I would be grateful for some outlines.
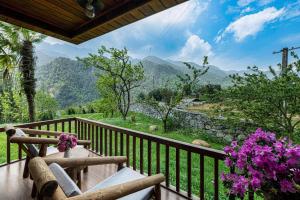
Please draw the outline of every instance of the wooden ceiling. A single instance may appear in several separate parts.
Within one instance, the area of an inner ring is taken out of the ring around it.
[[[13,24],[63,40],[73,43],[78,44],[107,33],[134,22],[186,1],[187,0],[102,0],[104,7],[93,19],[86,17],[84,10],[75,0],[0,0],[0,20]]]

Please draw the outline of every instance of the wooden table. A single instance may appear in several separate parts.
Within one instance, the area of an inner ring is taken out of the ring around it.
[[[88,167],[86,166],[82,166],[84,167],[70,167],[64,168],[67,173],[76,184],[81,190],[81,170],[85,170],[83,171],[86,172],[88,171]],[[90,157],[94,156],[94,154],[88,150],[82,147],[75,147],[75,148],[70,150],[70,158],[83,158]],[[64,158],[64,152],[58,152],[56,153],[45,156],[48,158]]]

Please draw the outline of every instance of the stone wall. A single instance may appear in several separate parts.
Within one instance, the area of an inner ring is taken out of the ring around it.
[[[242,130],[236,129],[234,132],[224,125],[219,125],[221,124],[215,122],[225,120],[224,118],[212,119],[204,113],[196,112],[191,112],[186,110],[180,109],[174,109],[170,115],[175,123],[182,127],[194,129],[204,129],[208,134],[216,137],[227,142],[231,142],[235,136],[238,140],[243,140],[245,137]],[[151,107],[140,104],[136,104],[131,106],[131,111],[136,112],[142,113],[150,117],[159,119],[158,113]],[[225,124],[227,123],[220,123]]]

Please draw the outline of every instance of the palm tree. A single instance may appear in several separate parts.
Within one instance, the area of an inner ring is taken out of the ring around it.
[[[35,120],[35,100],[34,102],[35,94],[36,81],[35,76],[35,63],[34,48],[34,44],[42,41],[45,37],[44,35],[22,28],[12,25],[5,23],[0,23],[0,63],[4,82],[7,83],[12,81],[9,81],[16,66],[19,66],[19,70],[21,74],[21,84],[27,100],[28,106],[29,119],[31,122]]]
[[[35,63],[34,48],[33,44],[41,42],[45,37],[44,35],[35,32],[22,28],[21,27],[19,31],[21,40],[20,57],[21,57],[20,62],[19,68],[22,76],[21,78],[21,82],[27,101],[28,105],[29,119],[32,123],[35,119],[35,96],[36,92],[35,90],[36,86],[35,71]]]

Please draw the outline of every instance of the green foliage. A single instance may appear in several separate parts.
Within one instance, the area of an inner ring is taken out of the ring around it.
[[[38,67],[36,71],[37,75],[37,88],[47,92],[56,99],[58,103],[61,108],[66,109],[71,106],[76,106],[85,104],[91,102],[99,97],[96,86],[97,76],[94,74],[100,72],[92,68],[85,68],[82,63],[77,61],[66,58],[58,58],[45,65]]]
[[[47,93],[40,91],[38,91],[36,97],[36,106],[37,116],[38,120],[47,120],[54,119],[57,111],[58,111],[58,104],[55,98],[51,96]]]
[[[9,90],[11,91],[5,91],[1,93],[0,102],[0,122],[2,123],[21,122],[28,121],[28,113],[25,104],[26,106],[26,101],[23,95],[20,95],[17,91],[13,90],[15,91]]]
[[[211,102],[211,103],[218,102],[222,101],[222,90],[221,85],[209,84],[201,86],[200,86],[196,93],[197,93],[198,98],[204,101]]]
[[[158,114],[163,124],[164,133],[165,132],[167,132],[170,127],[170,126],[167,125],[170,124],[170,114],[172,110],[176,107],[181,100],[183,95],[176,90],[172,90],[166,86],[165,87],[156,89],[150,91],[147,97],[147,98],[141,102],[149,106],[155,110]]]
[[[193,67],[190,63],[184,62],[184,63],[190,72],[183,75],[177,75],[177,78],[178,76],[180,82],[179,85],[182,91],[184,96],[190,96],[195,94],[195,89],[197,85],[199,82],[200,77],[207,73],[207,72],[209,69],[209,67],[207,67],[208,63],[208,58],[206,55],[203,59],[203,63],[202,68],[198,69],[194,66]]]
[[[272,79],[268,77],[265,72],[261,71],[256,67],[250,69],[254,72],[250,74],[244,74],[244,76],[237,75],[233,75],[232,78],[234,85],[227,92],[227,97],[229,97],[229,105],[241,112],[249,119],[256,123],[260,126],[274,131],[287,133],[291,137],[300,122],[298,116],[300,112],[300,62],[298,56],[292,53],[296,61],[283,70],[280,65],[281,70],[278,74],[274,69],[270,67],[270,71],[273,76]]]
[[[34,122],[35,116],[35,104],[34,100],[35,96],[35,82],[36,82],[34,70],[35,68],[35,62],[34,49],[33,44],[41,42],[45,37],[45,36],[23,28],[8,24],[4,23],[0,23],[0,30],[1,34],[0,41],[1,48],[0,59],[0,63],[3,64],[3,79],[9,79],[6,77],[10,77],[10,73],[11,69],[19,65],[19,70],[21,74],[21,85],[27,100],[28,108],[29,120]]]
[[[103,46],[98,50],[98,54],[91,54],[87,57],[79,60],[83,62],[85,66],[90,67],[95,67],[101,70],[102,72],[99,76],[98,85],[102,98],[106,99],[105,102],[109,102],[116,105],[124,120],[125,120],[129,111],[131,100],[131,93],[133,89],[139,87],[144,77],[144,71],[143,67],[141,63],[136,64],[132,64],[128,55],[128,52],[126,48],[120,50],[115,48],[108,49]]]

